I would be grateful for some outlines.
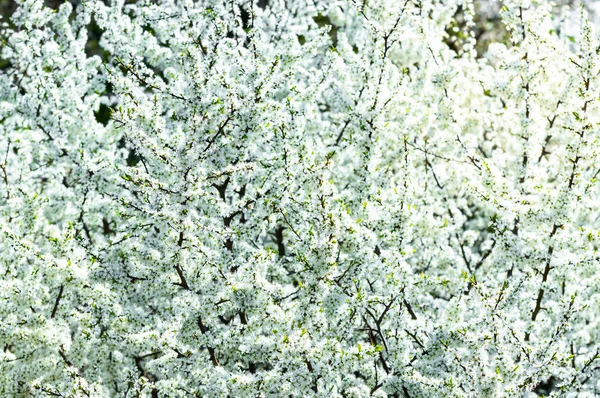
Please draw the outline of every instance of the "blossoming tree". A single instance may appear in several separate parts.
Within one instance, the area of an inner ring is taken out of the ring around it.
[[[539,396],[591,397],[600,395],[600,301],[598,152],[600,148],[598,37],[584,10],[558,7],[541,0],[505,0],[498,18],[506,36],[481,52],[476,33],[479,5],[469,0],[190,0],[88,1],[51,8],[41,0],[17,0],[16,12],[2,26],[0,88],[0,396],[122,397],[462,397]],[[89,30],[101,32],[99,45],[90,45]]]

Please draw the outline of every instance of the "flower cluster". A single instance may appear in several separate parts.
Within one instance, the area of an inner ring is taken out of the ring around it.
[[[600,39],[586,11],[539,0],[503,0],[496,19],[496,33],[481,41],[482,2],[470,0],[109,0],[93,0],[51,8],[41,0],[17,0],[16,12],[1,22],[0,50],[0,396],[112,397],[517,397],[530,396],[591,397],[600,395],[600,189],[597,184],[600,173]]]

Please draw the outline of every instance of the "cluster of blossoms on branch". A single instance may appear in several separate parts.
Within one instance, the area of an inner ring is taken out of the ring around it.
[[[526,396],[591,397],[600,395],[600,186],[599,39],[583,8],[558,7],[544,0],[504,0],[497,20],[503,39],[478,48],[478,2],[467,0],[109,0],[92,0],[50,8],[41,0],[17,0],[16,11],[1,23],[0,49],[0,397],[522,397]],[[101,32],[97,44],[91,41],[91,31]]]

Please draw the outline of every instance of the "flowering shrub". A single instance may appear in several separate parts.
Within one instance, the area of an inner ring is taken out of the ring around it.
[[[18,0],[15,13],[3,24],[0,81],[0,347],[0,396],[297,397],[456,397],[545,396],[590,397],[600,394],[599,172],[599,40],[584,10],[557,7],[546,1],[504,0],[498,22],[504,33],[482,51],[476,35],[478,10],[470,0],[231,0],[89,1],[49,8],[40,0]],[[87,31],[101,31],[100,42],[93,46]]]

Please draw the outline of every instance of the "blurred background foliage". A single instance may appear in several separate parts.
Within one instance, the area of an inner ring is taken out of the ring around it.
[[[475,48],[477,57],[485,57],[488,47],[491,43],[498,42],[510,45],[510,36],[501,20],[500,11],[502,4],[502,0],[474,0],[475,14],[474,18],[475,26],[473,31],[476,42]],[[447,36],[445,42],[459,57],[463,55],[469,32],[466,25],[465,11],[462,7],[458,7],[452,21],[446,28]],[[86,52],[88,56],[97,55],[106,62],[111,55],[100,46],[100,40],[103,32],[93,19],[88,26],[88,41],[86,45]],[[575,10],[582,6],[587,10],[591,19],[598,24],[600,20],[600,0],[555,0],[557,17],[560,12],[560,6],[569,5]],[[333,48],[337,45],[337,34],[338,28],[327,15],[319,14],[313,19],[319,27],[330,27],[329,34]],[[7,23],[12,26],[11,16],[17,8],[17,3],[13,0],[0,0],[0,23]],[[45,5],[56,10],[63,2],[68,1],[72,4],[74,9],[81,4],[81,0],[44,0]],[[105,125],[110,118],[110,108],[103,104],[96,113],[97,120]],[[10,68],[10,61],[0,58],[0,71]],[[262,8],[268,7],[269,0],[258,0],[257,5]],[[297,36],[301,45],[306,39],[302,36]],[[106,95],[111,95],[111,89],[109,85],[106,89]],[[132,3],[137,0],[126,0],[125,3]],[[432,1],[430,0],[412,0],[416,1]],[[103,0],[107,3],[112,0]],[[573,34],[577,34],[576,30]],[[135,163],[135,159],[131,161]]]
[[[508,44],[509,36],[500,18],[501,0],[474,0],[475,12],[475,27],[474,31],[476,42],[477,57],[484,57],[490,43],[497,42]],[[462,7],[458,7],[453,20],[446,29],[447,35],[446,44],[460,56],[463,54],[463,46],[468,33],[466,30],[465,11]],[[561,5],[569,5],[575,9],[582,6],[587,10],[592,20],[600,23],[600,0],[555,0],[557,13]],[[88,28],[89,39],[86,48],[88,55],[98,55],[106,61],[108,54],[100,47],[99,43],[102,32],[93,19]],[[10,19],[17,7],[17,3],[13,0],[0,0],[0,21],[11,24]],[[331,26],[329,34],[334,48],[336,44],[338,27],[333,24],[327,15],[320,14],[313,19],[320,26]],[[82,0],[44,0],[45,5],[56,10],[63,2],[68,1],[72,4],[74,9],[80,4]],[[0,59],[0,70],[5,69],[10,65],[4,60]],[[268,0],[259,0],[261,8],[268,7]],[[127,4],[136,0],[126,0]],[[302,45],[303,37],[298,38]]]

